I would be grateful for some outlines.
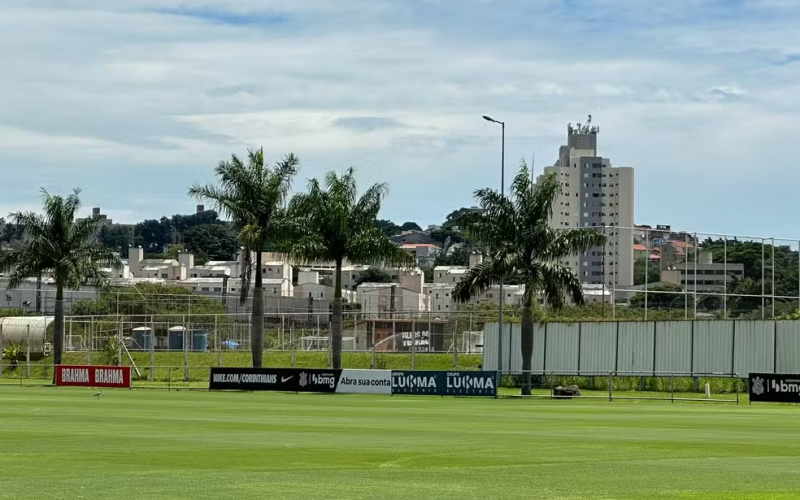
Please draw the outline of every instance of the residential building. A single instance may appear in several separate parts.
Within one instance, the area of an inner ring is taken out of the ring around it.
[[[434,244],[426,243],[406,243],[401,245],[403,249],[407,251],[415,258],[417,265],[424,266],[432,265],[441,251],[440,247]]]
[[[744,265],[733,263],[714,263],[712,253],[700,251],[697,255],[697,262],[691,261],[680,263],[673,263],[661,271],[661,281],[676,284],[691,292],[714,293],[724,292],[728,283],[733,280],[741,280],[744,276]]]
[[[390,237],[393,242],[399,245],[410,244],[434,244],[436,243],[432,238],[429,231],[411,230],[405,230],[401,234]]]
[[[544,168],[545,174],[555,173],[562,187],[562,192],[554,203],[551,224],[555,229],[582,228],[595,228],[607,236],[607,244],[603,247],[590,249],[581,255],[570,258],[562,262],[575,270],[583,283],[628,286],[633,285],[634,171],[633,167],[613,167],[610,159],[598,155],[597,139],[600,129],[591,125],[591,116],[586,125],[568,126],[567,144],[560,148],[559,157],[553,166]]]
[[[319,271],[301,270],[298,274],[297,284],[293,287],[293,293],[295,298],[301,298],[319,300],[333,300],[335,291],[334,286],[321,283]],[[351,301],[355,300],[356,293],[350,290],[342,289],[342,298],[347,301]]]
[[[361,304],[362,312],[369,314],[378,314],[384,312],[422,312],[427,310],[427,302],[424,292],[424,275],[419,268],[412,271],[402,273],[399,277],[399,282],[387,283],[362,283],[357,286],[356,295],[358,303]]]
[[[391,312],[402,313],[417,313],[426,311],[426,300],[424,294],[404,288],[399,283],[362,283],[357,288],[357,300],[361,307],[361,312],[370,315],[377,315]]]

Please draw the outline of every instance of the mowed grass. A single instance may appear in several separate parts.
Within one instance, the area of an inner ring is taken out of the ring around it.
[[[100,399],[89,389],[1,386],[0,397],[0,498],[27,499],[476,499],[787,499],[800,497],[800,410],[789,406],[750,406],[582,401],[253,393],[212,393],[204,391],[104,390]]]

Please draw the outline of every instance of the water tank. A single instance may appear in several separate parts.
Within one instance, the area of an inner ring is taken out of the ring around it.
[[[185,327],[181,326],[175,326],[168,329],[168,350],[173,351],[184,351],[184,335]]]
[[[192,342],[191,350],[198,352],[207,352],[208,340],[208,335],[207,331],[203,330],[193,331],[191,336]]]
[[[25,316],[23,317],[10,317],[0,318],[0,348],[8,346],[11,342],[27,346],[29,345],[31,353],[40,353],[44,352],[48,328],[54,320],[54,317],[31,316]]]
[[[207,352],[208,344],[208,334],[206,330],[197,330],[189,332],[182,326],[176,326],[169,329],[168,338],[168,348],[172,351],[183,351],[185,348],[195,352]],[[188,346],[184,346],[184,335],[190,343]]]
[[[151,350],[152,346],[153,339],[152,332],[151,328],[147,327],[137,327],[132,330],[132,335],[134,343],[133,350],[142,350],[147,351]]]

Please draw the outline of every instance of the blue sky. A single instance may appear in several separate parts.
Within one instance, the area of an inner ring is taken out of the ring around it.
[[[690,231],[800,238],[793,223],[800,210],[800,173],[792,150],[800,122],[800,2],[793,0],[675,0],[667,3],[632,0],[233,0],[228,2],[155,0],[4,0],[0,6],[0,166],[0,214],[37,207],[40,186],[59,193],[81,186],[87,212],[96,204],[116,220],[127,222],[192,211],[196,202],[185,196],[189,183],[211,181],[213,165],[232,154],[261,145],[272,160],[293,151],[303,163],[295,188],[304,189],[306,179],[354,164],[363,184],[386,180],[391,188],[382,216],[401,222],[438,223],[454,208],[472,205],[475,188],[499,185],[499,129],[479,118],[485,112],[507,122],[507,179],[523,157],[540,168],[555,161],[568,122],[583,121],[588,113],[600,127],[600,153],[615,165],[636,167],[636,223],[667,224]]]

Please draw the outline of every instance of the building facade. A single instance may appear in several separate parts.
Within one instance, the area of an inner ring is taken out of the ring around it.
[[[590,125],[591,118],[586,125],[574,127],[568,125],[567,145],[561,146],[558,159],[554,165],[544,169],[545,174],[555,173],[563,190],[554,203],[551,224],[554,229],[585,228],[595,228],[607,235],[607,243],[604,247],[590,249],[583,254],[563,262],[575,271],[583,283],[623,287],[633,285],[634,242],[633,238],[634,218],[634,169],[630,167],[613,167],[610,159],[598,155],[597,139],[600,129]]]

